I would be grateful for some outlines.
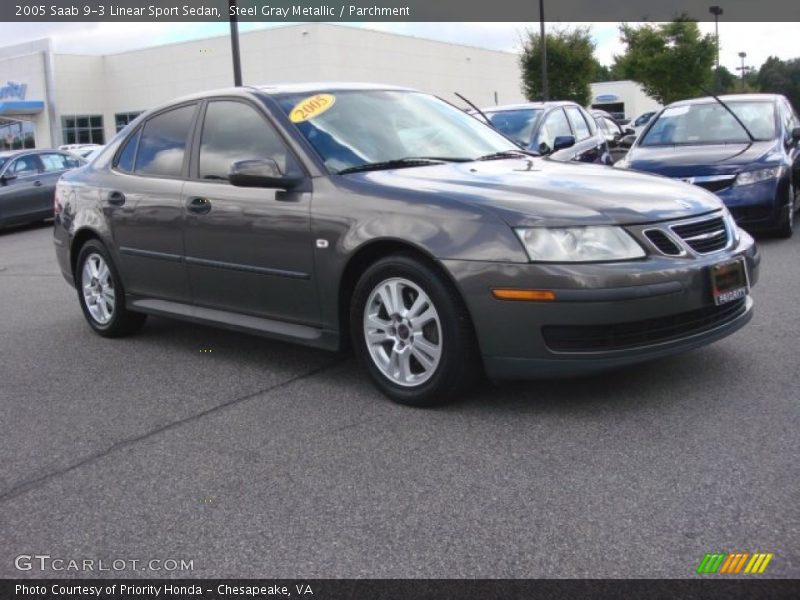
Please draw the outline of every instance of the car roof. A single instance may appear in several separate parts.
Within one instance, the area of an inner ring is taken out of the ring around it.
[[[781,96],[777,94],[737,94],[721,95],[717,97],[724,102],[727,101],[752,101],[775,102],[779,100]],[[695,104],[715,103],[716,101],[713,97],[709,96],[688,99],[675,102],[668,105],[668,107],[683,106]]]
[[[546,102],[532,102],[512,104],[489,107],[481,109],[484,112],[498,112],[527,109],[542,109],[561,106],[580,106],[576,103],[571,101],[548,101]]]
[[[24,149],[0,151],[0,158],[6,158],[4,159],[12,158],[19,155],[26,154],[56,153],[69,154],[69,152],[53,148],[27,148],[29,149]]]

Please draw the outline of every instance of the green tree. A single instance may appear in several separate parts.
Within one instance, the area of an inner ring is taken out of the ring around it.
[[[781,94],[787,97],[796,110],[800,110],[800,58],[784,61],[771,55],[762,65],[759,70],[756,78],[759,90],[764,93],[774,93]]]
[[[592,40],[589,27],[580,27],[573,29],[563,29],[546,33],[549,98],[561,100],[572,100],[584,106],[588,104],[591,97],[590,84],[594,79],[598,64],[593,55],[595,46]],[[528,100],[541,100],[543,96],[541,70],[541,46],[539,33],[527,31],[520,60],[523,76],[522,89]]]
[[[671,22],[657,25],[648,24],[635,27],[624,23],[620,28],[621,40],[626,46],[625,54],[615,57],[618,69],[625,77],[639,82],[647,93],[663,104],[704,94],[703,88],[711,89],[713,81],[713,66],[716,54],[715,38],[712,34],[701,35],[696,22],[683,16]]]

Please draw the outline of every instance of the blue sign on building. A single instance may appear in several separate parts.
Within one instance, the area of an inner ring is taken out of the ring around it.
[[[23,84],[9,81],[6,85],[0,87],[0,99],[13,98],[17,98],[21,100],[25,99],[27,88],[27,84]]]

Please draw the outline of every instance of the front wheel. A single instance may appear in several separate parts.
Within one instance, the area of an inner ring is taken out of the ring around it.
[[[476,351],[470,319],[454,287],[432,268],[412,256],[395,255],[380,260],[367,269],[356,284],[351,305],[351,335],[356,355],[381,391],[397,403],[415,406],[430,406],[446,402],[461,393],[475,372]]]
[[[87,321],[94,331],[105,337],[116,337],[132,333],[140,328],[146,319],[146,315],[129,311],[125,306],[124,291],[121,280],[113,264],[105,247],[97,240],[90,240],[83,245],[78,256],[76,268],[76,284],[80,306]]]

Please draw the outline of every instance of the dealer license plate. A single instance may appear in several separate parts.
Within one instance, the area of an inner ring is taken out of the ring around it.
[[[747,274],[745,260],[740,258],[735,260],[711,266],[711,283],[713,298],[716,305],[720,305],[737,300],[746,296],[749,292],[749,284]]]

